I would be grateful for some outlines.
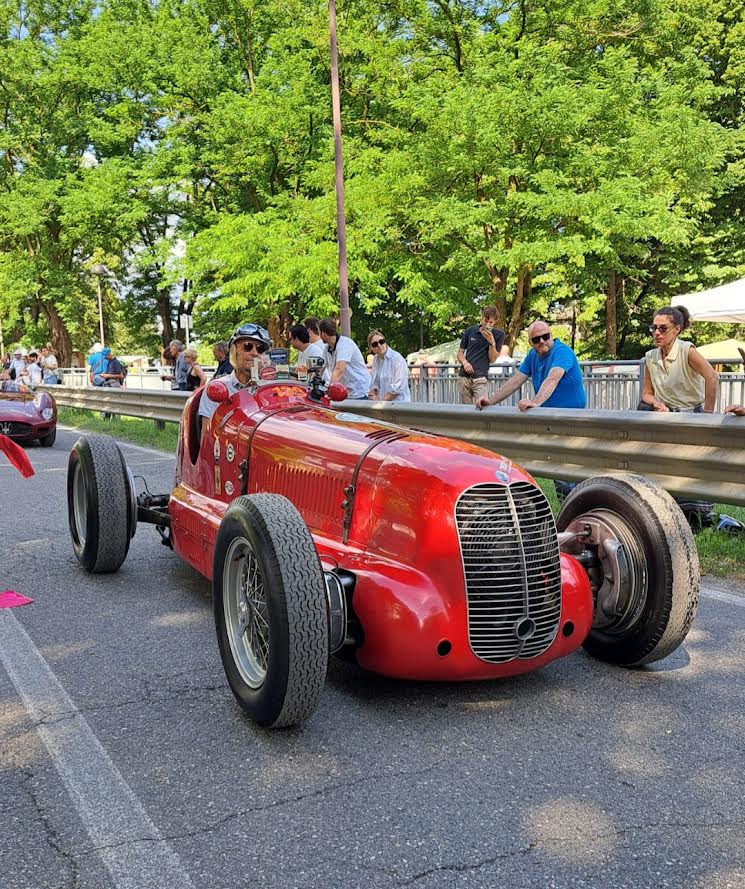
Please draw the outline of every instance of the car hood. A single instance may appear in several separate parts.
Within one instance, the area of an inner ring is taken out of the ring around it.
[[[38,410],[35,405],[33,396],[25,393],[0,393],[0,420],[11,421],[18,421],[30,418],[34,418],[38,417]]]

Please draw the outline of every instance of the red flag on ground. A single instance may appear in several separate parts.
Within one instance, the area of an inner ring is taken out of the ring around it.
[[[22,448],[5,435],[0,434],[0,451],[4,452],[13,466],[26,478],[28,478],[34,475],[34,470],[26,454]]]
[[[9,608],[21,606],[33,603],[32,599],[12,590],[6,590],[0,593],[0,608]]]

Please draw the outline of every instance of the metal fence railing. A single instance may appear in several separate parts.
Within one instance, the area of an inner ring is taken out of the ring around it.
[[[612,362],[581,362],[587,398],[587,408],[594,410],[635,410],[641,398],[643,378],[643,361],[616,361]],[[459,365],[438,364],[433,366],[411,367],[409,378],[412,401],[430,404],[459,404],[458,379]],[[745,371],[731,373],[719,373],[720,387],[717,406],[719,410],[732,403],[745,403]],[[127,389],[163,392],[171,392],[170,382],[162,381],[158,371],[151,369],[146,372],[130,371],[126,383]],[[489,389],[492,393],[515,373],[516,365],[495,365],[489,371]],[[83,388],[88,387],[88,375],[84,369],[73,368],[62,371],[65,385]],[[529,381],[521,393],[514,393],[502,403],[506,406],[515,406],[521,397],[529,397],[534,393]],[[214,372],[214,367],[203,367],[209,379]]]

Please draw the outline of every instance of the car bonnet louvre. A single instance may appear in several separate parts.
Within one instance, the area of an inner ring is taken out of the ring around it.
[[[540,655],[551,645],[557,634],[561,609],[561,576],[557,535],[549,504],[541,490],[526,482],[516,482],[508,486],[488,483],[476,485],[463,492],[456,503],[455,516],[459,535],[467,599],[469,642],[474,655],[490,663],[502,663],[518,658],[531,658]]]

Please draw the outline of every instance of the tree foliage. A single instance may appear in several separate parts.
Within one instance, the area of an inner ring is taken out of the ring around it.
[[[689,290],[745,276],[743,97],[745,93],[745,2],[726,0],[486,0],[339,0],[339,29],[350,283],[354,334],[361,340],[376,325],[404,352],[455,335],[483,304],[497,303],[511,343],[537,314],[574,320],[578,349],[588,355],[637,356],[646,345],[644,329],[654,308]],[[97,337],[96,262],[110,270],[104,288],[107,335],[129,349],[148,348],[179,333],[180,312],[194,310],[196,332],[206,340],[222,339],[240,319],[263,320],[279,342],[297,318],[338,312],[334,184],[327,4],[294,0],[64,0],[3,3],[0,15],[0,315],[7,340],[51,337],[64,360]]]

